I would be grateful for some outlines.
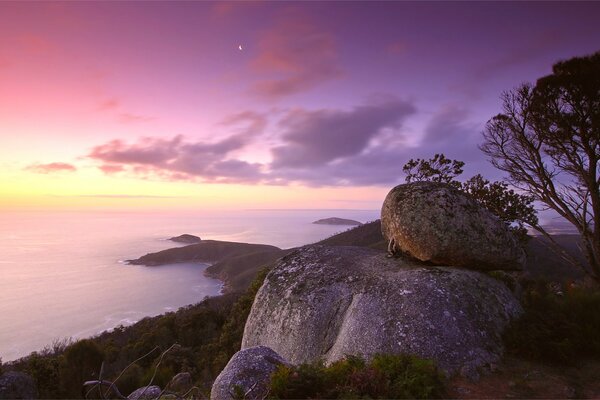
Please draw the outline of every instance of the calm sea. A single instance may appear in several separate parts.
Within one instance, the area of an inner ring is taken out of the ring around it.
[[[166,238],[184,233],[194,234],[209,239],[271,244],[286,248],[312,243],[349,227],[318,225],[310,223],[317,219],[335,216],[365,222],[379,218],[379,211],[343,210],[249,210],[233,212],[135,212],[19,212],[0,214],[0,356],[3,361],[10,361],[42,348],[56,339],[87,337],[122,324],[131,324],[146,316],[153,316],[201,301],[206,296],[218,295],[222,282],[203,277],[204,264],[177,264],[154,267],[125,265],[122,261],[177,245]]]

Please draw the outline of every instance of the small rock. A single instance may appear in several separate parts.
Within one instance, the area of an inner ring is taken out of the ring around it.
[[[24,373],[15,371],[9,371],[0,376],[0,399],[37,399],[37,388],[34,379],[30,376]]]
[[[191,374],[187,372],[181,372],[174,376],[168,385],[167,388],[172,391],[179,393],[185,393],[191,389],[193,385],[192,381]]]
[[[222,400],[236,398],[238,391],[246,398],[257,399],[265,397],[268,391],[268,384],[272,373],[276,370],[279,365],[288,363],[273,350],[265,346],[257,346],[238,351],[230,360],[224,369],[216,379],[212,387],[210,398],[213,400]]]
[[[155,385],[147,386],[141,387],[137,389],[128,396],[128,400],[152,400],[158,398],[162,391],[160,387]]]

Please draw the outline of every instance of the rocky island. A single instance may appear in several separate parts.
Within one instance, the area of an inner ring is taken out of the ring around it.
[[[195,244],[200,243],[201,239],[200,237],[194,235],[188,234],[183,234],[178,236],[169,238],[168,240],[179,243],[190,244]]]
[[[335,217],[329,217],[331,218],[320,219],[316,221],[313,222],[313,224],[328,225],[336,225],[357,226],[362,225],[362,223],[358,221],[354,220]]]

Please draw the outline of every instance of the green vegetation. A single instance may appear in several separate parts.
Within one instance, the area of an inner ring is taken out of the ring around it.
[[[527,288],[523,297],[524,315],[512,324],[506,332],[504,338],[508,353],[528,359],[554,363],[572,365],[582,360],[592,358],[600,361],[600,291],[592,291],[588,289],[574,288],[561,291],[562,295],[558,295],[549,290],[548,285],[538,282]]]
[[[33,376],[37,383],[40,398],[82,398],[82,381],[97,379],[103,362],[103,379],[113,380],[123,372],[116,383],[120,391],[126,395],[149,382],[156,368],[154,383],[164,387],[177,372],[190,372],[197,386],[207,395],[214,379],[240,347],[245,323],[255,296],[269,268],[262,270],[244,293],[233,293],[206,299],[200,303],[158,317],[146,318],[129,327],[121,327],[93,338],[74,343],[68,340],[58,341],[44,349],[16,362],[3,364],[0,368],[21,370]],[[506,350],[517,357],[563,364],[585,357],[593,357],[600,360],[600,341],[597,334],[600,330],[600,292],[592,292],[581,289],[564,290],[564,296],[557,296],[547,289],[547,285],[531,283],[524,288],[525,315],[508,329],[505,338]],[[317,364],[280,369],[273,379],[271,395],[276,398],[316,397],[347,398],[408,397],[425,398],[443,397],[443,381],[430,362],[407,356],[382,356],[369,363],[356,358],[349,358],[327,367]],[[332,245],[353,245],[385,249],[378,220],[322,240],[319,244]],[[502,273],[489,274],[515,288],[517,283],[512,276]],[[164,357],[158,369],[156,367],[161,353],[177,343]],[[531,253],[545,263],[541,250]],[[529,244],[536,244],[538,239],[533,239]],[[557,272],[559,279],[567,279]],[[130,363],[149,353],[147,357]]]
[[[269,397],[277,399],[302,399],[317,398],[336,399],[340,398],[349,399],[368,399],[387,398],[391,399],[414,398],[440,398],[445,396],[444,377],[437,371],[434,362],[407,355],[377,355],[368,363],[358,357],[350,357],[334,363],[327,367],[320,363],[292,366],[280,366],[271,379]]]

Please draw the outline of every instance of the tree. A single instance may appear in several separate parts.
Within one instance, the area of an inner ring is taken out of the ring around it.
[[[535,86],[526,84],[502,94],[503,112],[489,120],[483,133],[484,143],[480,148],[490,159],[493,165],[509,174],[509,182],[556,212],[576,228],[581,237],[582,248],[589,265],[584,265],[561,248],[541,226],[535,225],[535,229],[548,238],[553,250],[566,260],[582,269],[591,278],[600,284],[600,173],[599,169],[600,149],[600,51],[590,56],[571,59],[554,64],[552,74],[538,80]]]
[[[463,171],[464,162],[456,160],[447,159],[444,154],[435,154],[434,158],[427,160],[422,159],[410,160],[404,165],[403,170],[407,175],[406,182],[429,181],[447,183],[468,194],[484,207],[493,213],[508,226],[522,244],[525,244],[528,239],[526,225],[533,226],[539,224],[533,204],[534,200],[532,196],[520,194],[509,188],[507,183],[501,181],[491,182],[478,174],[463,183],[455,180]]]
[[[429,181],[454,184],[455,180],[454,179],[463,172],[464,162],[460,161],[447,159],[444,154],[435,154],[434,158],[429,160],[419,159],[415,160],[411,159],[404,165],[403,170],[407,175],[406,178],[406,182]]]

